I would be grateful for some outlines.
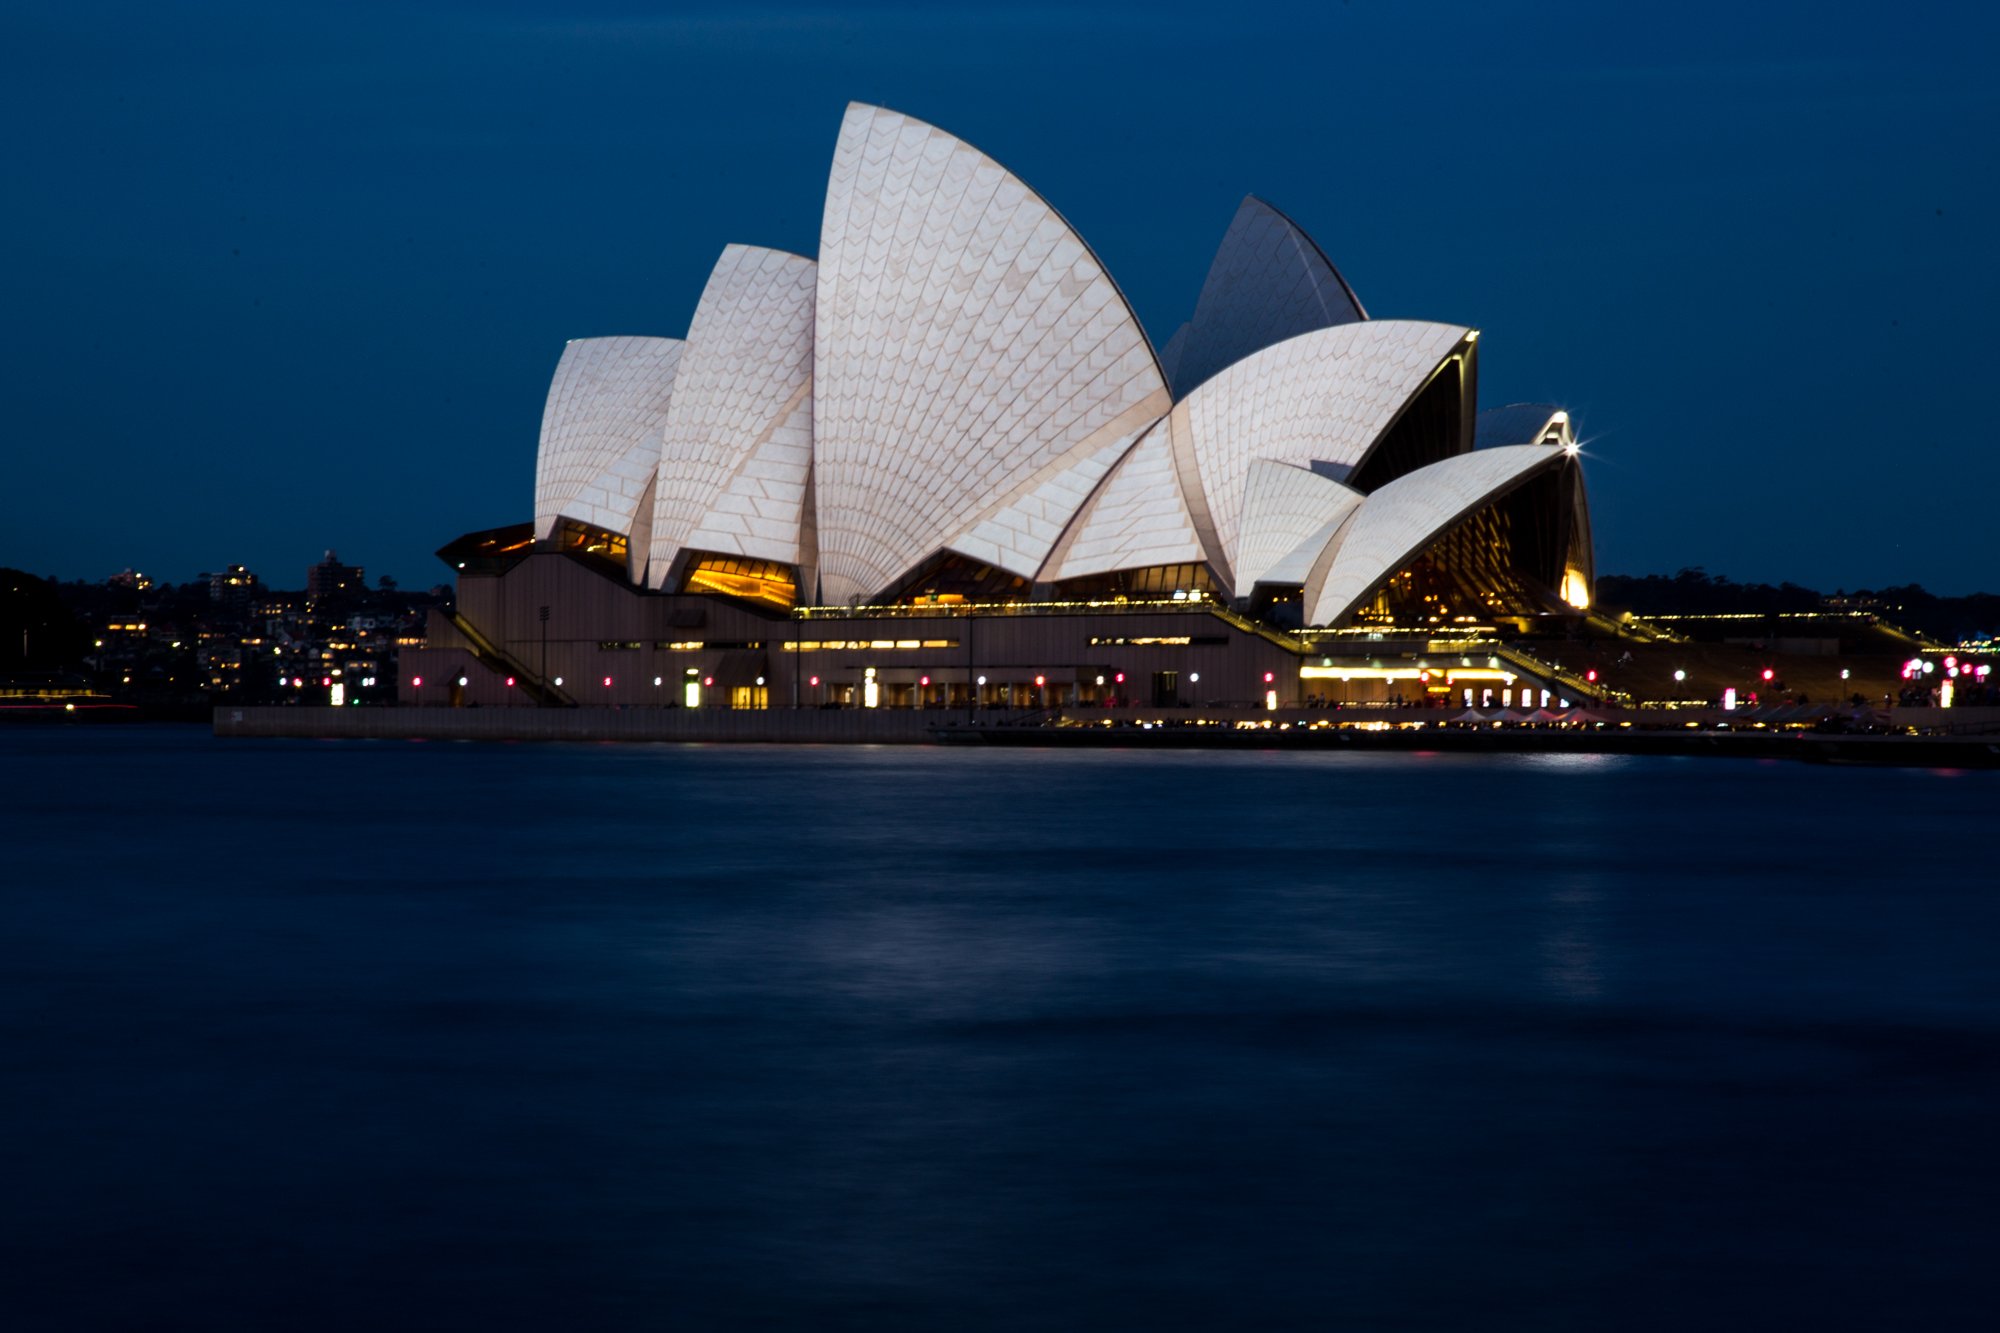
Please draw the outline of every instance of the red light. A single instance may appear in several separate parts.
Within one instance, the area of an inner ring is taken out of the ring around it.
[[[1274,673],[1268,671],[1264,674],[1263,679],[1266,684],[1270,684],[1274,682]]]
[[[514,688],[516,684],[515,678],[510,676],[506,678],[506,684],[507,688]]]
[[[603,678],[603,683],[606,688],[610,688],[613,684],[613,677],[608,675]]]
[[[1591,669],[1586,672],[1586,680],[1590,682],[1595,682],[1599,676],[1595,669]]]
[[[820,686],[820,678],[816,675],[811,677],[809,682],[811,686],[816,687]]]
[[[1037,675],[1035,679],[1035,683],[1038,688],[1044,687],[1046,683],[1045,677],[1041,675]]]
[[[420,688],[423,682],[421,676],[413,677],[412,684],[413,688]]]
[[[329,687],[331,683],[330,677],[323,677],[321,682],[323,687]]]
[[[1762,679],[1767,682],[1774,680],[1774,673],[1773,669],[1767,668],[1762,671]]]
[[[1123,684],[1126,678],[1124,673],[1120,672],[1115,675],[1115,683],[1119,684]]]
[[[926,675],[921,677],[920,678],[920,685],[927,688],[931,682],[930,678]]]
[[[712,675],[711,677],[704,677],[702,682],[705,687],[713,686],[714,682]]]

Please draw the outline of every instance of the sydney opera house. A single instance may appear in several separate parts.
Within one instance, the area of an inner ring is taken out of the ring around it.
[[[1575,440],[1566,412],[1548,405],[1476,409],[1479,332],[1451,324],[1371,317],[1332,263],[1290,218],[1250,197],[1228,227],[1188,321],[1156,348],[1104,266],[1055,209],[1010,172],[944,130],[879,107],[851,105],[838,131],[816,258],[737,244],[722,251],[682,337],[620,335],[570,341],[556,366],[541,426],[532,521],[461,536],[439,552],[459,574],[457,610],[405,655],[404,684],[418,703],[930,708],[1333,703],[1448,691],[1453,702],[1551,686],[1521,644],[1572,628],[1591,600],[1592,546]]]

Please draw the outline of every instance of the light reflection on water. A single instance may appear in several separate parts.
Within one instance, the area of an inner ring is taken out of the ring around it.
[[[0,733],[8,870],[0,897],[1,1047],[21,1094],[0,1103],[11,1193],[0,1297],[32,1327],[133,1327],[163,1310],[202,1310],[206,1327],[1236,1327],[1679,1327],[1713,1318],[1830,1327],[1910,1323],[1967,1323],[1996,1234],[1991,1109],[2000,1090],[2000,936],[1982,836],[2000,777],[1603,756],[1415,756],[234,742],[163,730]]]

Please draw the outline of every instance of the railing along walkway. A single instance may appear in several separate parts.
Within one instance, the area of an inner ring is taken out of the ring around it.
[[[471,646],[475,659],[491,670],[513,676],[526,694],[542,705],[554,704],[566,707],[577,707],[577,701],[566,692],[546,681],[507,651],[494,643],[454,609],[446,613],[449,621]]]

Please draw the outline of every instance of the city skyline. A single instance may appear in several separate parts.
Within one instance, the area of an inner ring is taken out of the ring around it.
[[[953,126],[1036,184],[1115,272],[1156,346],[1191,312],[1210,254],[1244,193],[1268,198],[1315,234],[1371,309],[1482,329],[1481,401],[1564,403],[1583,434],[1604,572],[1641,574],[1696,564],[1744,581],[1976,591],[1990,582],[1978,507],[2000,469],[1977,441],[1977,319],[2000,291],[1978,244],[1995,186],[1974,155],[2000,119],[1960,19],[1794,8],[1660,30],[1639,19],[1549,8],[1527,19],[1456,8],[1442,24],[1350,6],[1241,20],[1168,7],[970,15],[802,8],[662,17],[601,5],[581,19],[525,4],[469,15],[441,9],[292,14],[218,8],[193,28],[137,7],[22,15],[9,97],[36,133],[8,149],[31,190],[9,221],[9,362],[19,380],[0,563],[66,579],[99,579],[127,564],[176,583],[234,562],[273,572],[309,565],[327,548],[413,587],[449,576],[430,553],[456,533],[528,517],[542,391],[566,340],[611,334],[678,336],[715,256],[732,241],[813,253],[838,108],[862,98]]]

